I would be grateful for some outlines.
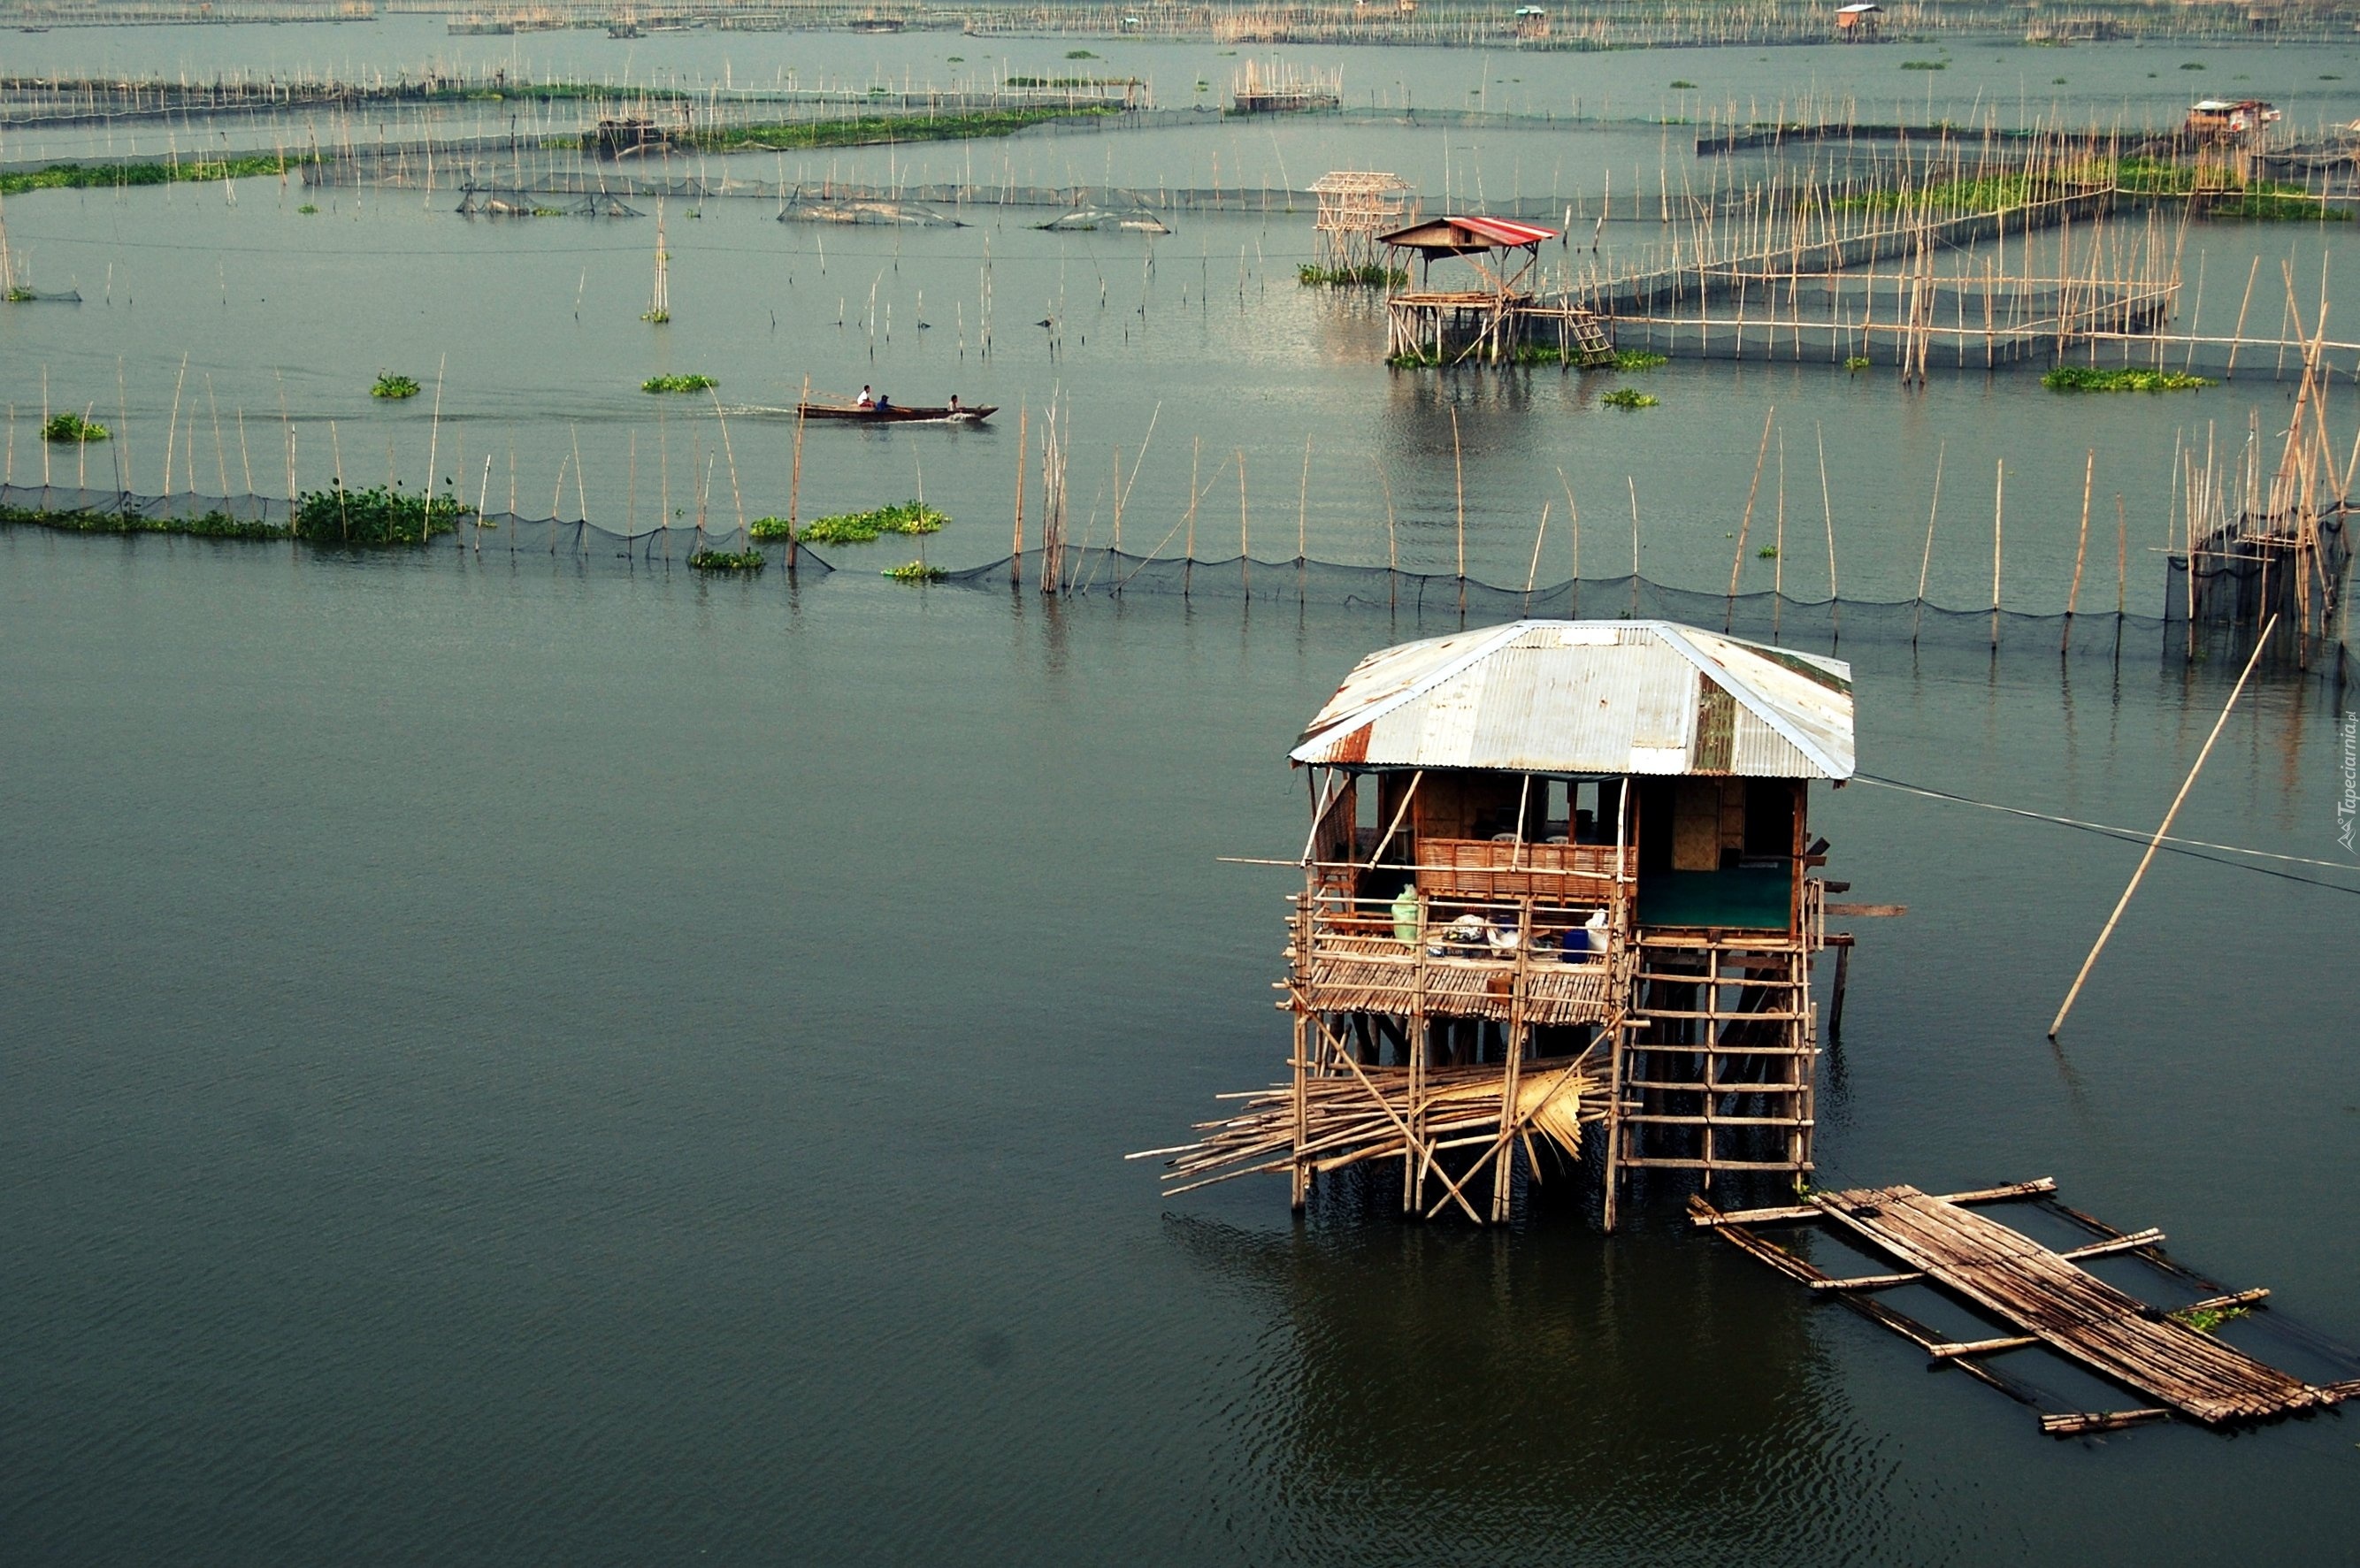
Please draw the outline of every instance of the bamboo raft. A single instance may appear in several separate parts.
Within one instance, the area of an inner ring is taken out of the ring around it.
[[[1983,1364],[1982,1357],[2043,1346],[2155,1402],[2148,1407],[2107,1412],[2044,1411],[2043,1431],[2071,1436],[2183,1415],[2214,1426],[2271,1419],[2360,1397],[2360,1378],[2314,1386],[2256,1359],[2192,1325],[2202,1312],[2236,1312],[2262,1302],[2267,1289],[2229,1292],[2171,1262],[2158,1250],[2161,1231],[2122,1233],[2059,1204],[2061,1212],[2105,1239],[2058,1253],[1966,1206],[2054,1193],[2053,1178],[1938,1197],[1907,1185],[1819,1193],[1801,1205],[1723,1213],[1700,1195],[1690,1199],[1691,1220],[1817,1292],[1828,1292],[1920,1345],[1939,1364],[1953,1364],[2026,1403],[2038,1404],[2031,1389]],[[1793,1252],[1754,1234],[1754,1225],[1820,1221],[1903,1265],[1899,1272],[1853,1277],[1830,1276]],[[1863,1293],[1916,1283],[1932,1286],[2005,1322],[2015,1332],[1984,1339],[1954,1342]],[[2171,1312],[2148,1304],[2077,1267],[2080,1259],[2130,1252],[2216,1293]]]

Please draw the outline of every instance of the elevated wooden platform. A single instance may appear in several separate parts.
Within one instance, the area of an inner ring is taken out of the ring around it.
[[[1984,1191],[1933,1196],[1908,1185],[1821,1193],[1792,1207],[1722,1213],[1700,1196],[1691,1200],[1691,1220],[1816,1290],[1830,1292],[1923,1347],[1938,1362],[1952,1363],[2029,1404],[2038,1402],[2023,1386],[1981,1365],[1981,1357],[2042,1345],[2156,1402],[2151,1407],[2111,1412],[2045,1411],[2043,1430],[2064,1436],[2181,1414],[2213,1426],[2275,1418],[2360,1396],[2360,1378],[2319,1387],[2262,1363],[2197,1326],[2256,1305],[2267,1290],[2221,1293],[2167,1313],[2079,1268],[2075,1259],[2122,1252],[2155,1254],[2161,1232],[2108,1233],[2108,1239],[2060,1254],[1966,1206],[2054,1192],[2052,1179]],[[1903,1271],[1849,1279],[1827,1275],[1801,1258],[1754,1234],[1756,1224],[1827,1221],[1847,1236],[1903,1264]],[[1863,1292],[1907,1284],[1929,1284],[2003,1320],[2016,1332],[1989,1339],[1950,1342],[1887,1306],[1864,1301]]]

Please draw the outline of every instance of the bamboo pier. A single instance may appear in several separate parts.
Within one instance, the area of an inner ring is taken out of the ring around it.
[[[1690,1198],[1691,1221],[1822,1296],[1833,1297],[1921,1346],[1937,1366],[1953,1366],[2038,1409],[2039,1392],[1984,1363],[1992,1356],[2044,1347],[2151,1402],[2136,1408],[2106,1411],[2043,1410],[2041,1429],[2055,1436],[2077,1435],[2181,1416],[2212,1426],[2251,1422],[2331,1406],[2360,1395],[2360,1377],[2314,1386],[2267,1364],[2216,1337],[2212,1329],[2260,1305],[2270,1293],[2264,1288],[2230,1291],[2175,1263],[2159,1251],[2160,1230],[2123,1233],[2058,1203],[2056,1211],[2102,1239],[2060,1253],[1974,1212],[1970,1205],[2046,1198],[2056,1190],[2052,1178],[1937,1197],[1907,1185],[1816,1193],[1798,1204],[1724,1213],[1701,1195]],[[1755,1234],[1755,1226],[1818,1221],[1900,1266],[1896,1272],[1846,1277],[1828,1274],[1798,1255]],[[1980,1339],[1953,1339],[1871,1298],[1873,1292],[1906,1286],[1928,1286],[1998,1321],[2005,1332]],[[2210,1293],[2167,1312],[2081,1269],[2087,1259],[2127,1253]]]

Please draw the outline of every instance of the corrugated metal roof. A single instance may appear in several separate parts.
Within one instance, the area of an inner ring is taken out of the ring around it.
[[[1601,774],[1668,774],[1848,778],[1853,770],[1852,702],[1848,664],[1666,622],[1523,621],[1392,647],[1364,658],[1307,727],[1291,757],[1303,763]]]
[[[1453,215],[1430,219],[1379,237],[1380,243],[1393,246],[1442,253],[1454,253],[1537,245],[1559,237],[1557,230],[1514,221],[1480,216]]]

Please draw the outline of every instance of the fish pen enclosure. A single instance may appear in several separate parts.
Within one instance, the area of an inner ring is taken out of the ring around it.
[[[1853,770],[1849,666],[1671,623],[1524,620],[1404,644],[1363,659],[1289,754],[1311,779],[1312,822],[1288,932],[1292,1081],[1245,1094],[1240,1111],[1200,1126],[1196,1141],[1163,1150],[1175,1191],[1254,1172],[1287,1172],[1298,1210],[1319,1174],[1369,1164],[1398,1171],[1404,1214],[1508,1220],[1518,1179],[1580,1169],[1586,1127],[1602,1127],[1602,1219],[1612,1229],[1622,1183],[1642,1171],[1796,1183],[1813,1170],[1818,1037],[1810,970],[1829,938],[1819,878],[1828,846],[1807,827],[1808,780],[1847,779]]]
[[[2306,343],[2293,414],[2274,467],[2265,475],[2266,454],[2258,410],[2249,411],[2246,438],[2233,463],[2218,460],[2209,441],[2203,454],[2182,451],[2186,550],[2169,556],[2172,580],[2166,602],[2185,611],[2193,655],[2196,628],[2202,622],[2256,626],[2276,619],[2290,627],[2307,661],[2312,637],[2327,635],[2333,625],[2352,555],[2345,524],[2352,512],[2350,460],[2340,469],[2324,415],[2320,336]],[[2289,312],[2301,325],[2289,267],[2285,274]],[[2324,300],[2316,322],[2323,333]]]

